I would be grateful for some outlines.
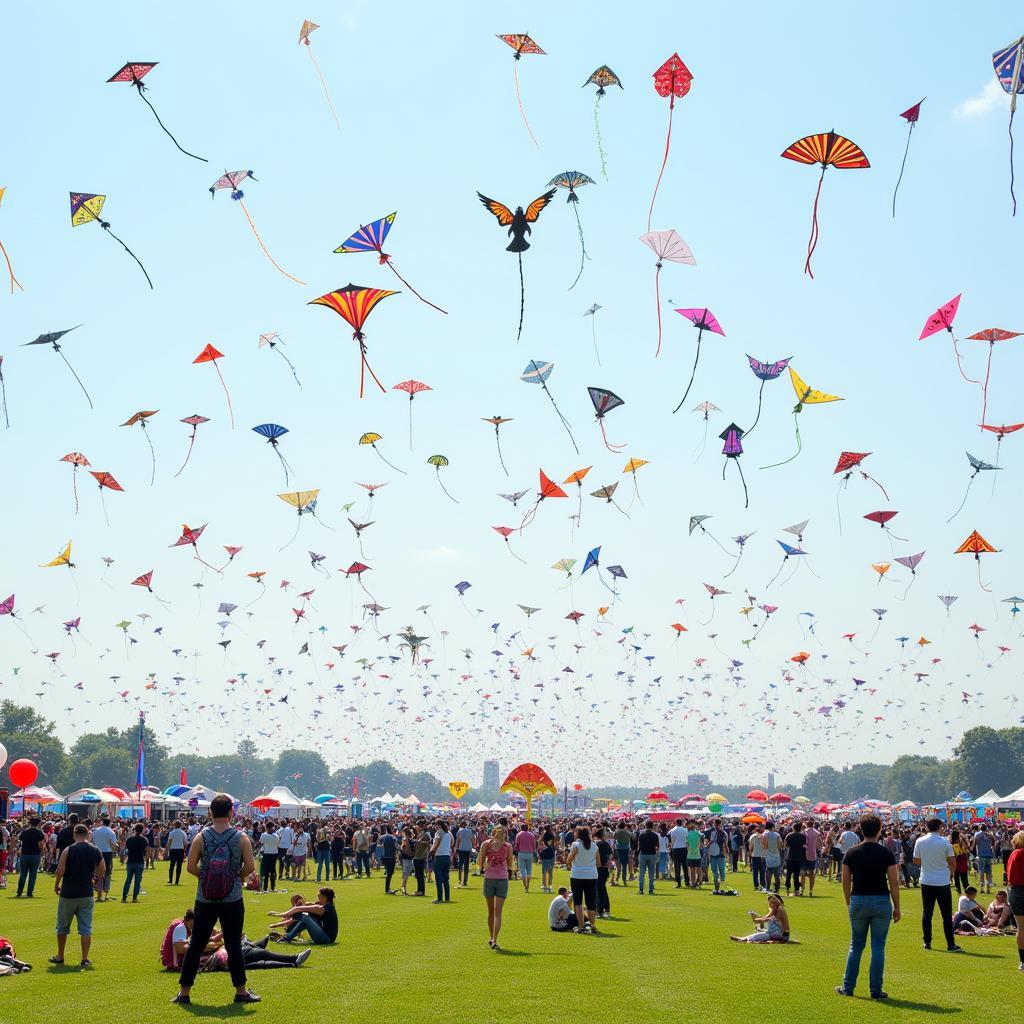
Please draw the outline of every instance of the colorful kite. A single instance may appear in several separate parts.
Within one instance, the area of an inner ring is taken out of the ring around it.
[[[110,230],[110,223],[102,219],[101,213],[107,197],[105,195],[70,192],[71,225],[75,227],[94,222],[99,224],[108,235],[120,244],[125,251],[133,258],[142,271],[151,289],[153,285],[147,271],[138,258],[121,239]]]
[[[547,192],[530,203],[525,212],[521,206],[517,207],[514,214],[500,202],[488,198],[478,191],[477,195],[484,207],[496,217],[500,226],[508,228],[508,236],[512,239],[505,251],[515,252],[518,258],[521,293],[520,311],[517,335],[517,342],[521,335],[525,305],[525,289],[522,265],[522,253],[531,246],[525,235],[532,234],[531,224],[537,221],[541,212],[548,204],[555,194],[556,189],[552,188]]]
[[[455,503],[460,503],[450,493],[445,486],[440,476],[440,469],[449,465],[449,461],[447,457],[439,454],[429,456],[426,462],[434,467],[438,483],[444,493]]]
[[[936,310],[927,320],[917,340],[922,340],[935,334],[942,330],[946,330],[951,339],[959,372],[966,382],[980,385],[982,382],[969,377],[965,374],[961,362],[961,356],[958,349],[958,340],[953,331],[953,325],[961,298],[959,294]]]
[[[557,405],[547,385],[547,381],[554,369],[554,363],[532,360],[520,376],[525,383],[538,384],[546,394],[554,408],[570,439],[577,454],[579,454],[579,450],[573,437],[570,424],[563,415]]]
[[[991,464],[975,457],[968,452],[965,452],[971,468],[971,473],[967,487],[963,498],[959,506],[954,512],[945,522],[950,523],[962,510],[965,505],[974,481],[979,474],[984,471],[997,471],[1001,468],[997,465]]]
[[[893,194],[892,213],[894,219],[896,214],[896,197],[903,175],[909,149],[910,142],[913,130],[920,116],[920,109],[925,99],[922,99],[899,115],[906,120],[908,128],[907,140],[898,178]]]
[[[1010,165],[1010,192],[1012,203],[1012,214],[1016,216],[1016,200],[1014,192],[1014,142],[1012,128],[1018,95],[1024,93],[1024,35],[1008,46],[992,54],[993,67],[999,84],[1011,97],[1008,131],[1010,147],[1009,161]]]
[[[724,442],[722,453],[725,457],[723,465],[722,478],[724,482],[727,467],[730,461],[734,463],[739,473],[745,496],[745,508],[749,507],[749,496],[742,469],[739,460],[743,453],[742,441],[745,431],[734,423],[730,424],[718,437]]]
[[[193,364],[211,363],[214,367],[223,389],[226,397],[231,428],[234,429],[233,409],[230,394],[220,370],[217,360],[224,357],[224,354],[215,348],[212,344],[208,344],[204,348],[193,361]]]
[[[59,461],[71,464],[73,468],[73,494],[75,503],[76,515],[78,514],[79,508],[79,501],[77,491],[77,471],[80,466],[87,467],[91,465],[88,459],[81,452],[70,452],[60,459]]]
[[[409,400],[408,410],[409,428],[409,440],[410,450],[413,450],[413,402],[415,395],[424,392],[433,390],[430,385],[411,379],[399,383],[393,386],[392,390],[398,390],[408,394]]]
[[[62,360],[71,372],[87,399],[91,408],[94,408],[91,398],[80,378],[63,353],[62,346],[58,343],[61,338],[81,325],[64,330],[42,334],[32,341],[24,344],[23,347],[49,344]]]
[[[152,582],[154,574],[154,569],[149,571],[137,577],[132,581],[131,585],[143,587],[162,605],[166,608],[170,608],[170,602],[166,601],[156,594],[152,587]]]
[[[796,558],[800,556],[806,556],[806,551],[802,548],[790,545],[780,540],[776,540],[777,544],[782,548],[784,554],[779,569],[766,586],[766,590],[776,581],[781,574],[786,564],[791,557]],[[783,582],[783,586],[793,575]],[[794,566],[794,574],[798,566]]]
[[[108,528],[110,524],[108,517],[103,493],[104,489],[109,489],[113,491],[124,492],[121,486],[111,473],[104,471],[99,471],[89,470],[90,474],[97,481],[102,507]]]
[[[680,402],[674,410],[673,414],[677,412],[686,400],[693,384],[700,355],[703,330],[707,329],[711,332],[724,337],[724,331],[716,317],[706,308],[694,308],[676,309],[676,312],[688,319],[698,330],[695,358],[688,385]]]
[[[148,419],[157,414],[158,410],[141,410],[132,415],[129,419],[119,426],[128,427],[139,424],[150,450],[151,456],[151,487],[154,484],[156,463],[155,452],[151,439],[148,433],[147,424]]]
[[[536,147],[539,149],[539,144],[531,129],[524,110],[521,99],[518,74],[518,63],[523,53],[530,54],[544,55],[546,53],[526,34],[497,34],[497,38],[502,40],[514,50],[514,80],[517,103],[525,126]]]
[[[179,538],[169,547],[191,546],[195,559],[205,567],[223,575],[223,571],[207,562],[202,558],[198,550],[198,543],[208,524],[204,524],[196,529],[184,524]]]
[[[818,241],[818,205],[825,172],[830,166],[840,169],[864,169],[870,166],[867,158],[859,146],[846,138],[830,131],[804,137],[791,145],[780,155],[784,158],[807,165],[821,164],[821,170],[812,212],[812,226],[809,238],[804,270],[812,279],[811,260]]]
[[[663,98],[668,97],[670,101],[668,125],[664,156],[656,182],[649,209],[647,231],[650,232],[654,206],[669,154],[672,128],[672,121],[675,99],[684,97],[690,90],[693,76],[676,52],[663,65],[653,73],[653,82],[656,93]]]
[[[594,110],[594,121],[595,133],[603,178],[608,182],[608,177],[606,169],[606,155],[603,149],[599,121],[599,114],[600,100],[606,93],[606,86],[616,85],[623,89],[620,79],[607,65],[602,65],[591,74],[582,87],[592,84],[597,85]]]
[[[640,236],[639,240],[650,248],[657,255],[655,284],[656,288],[656,308],[658,327],[658,339],[656,355],[660,354],[662,331],[660,300],[660,271],[665,260],[695,266],[696,261],[690,248],[674,229],[650,232]]]
[[[734,567],[722,578],[727,578],[735,572],[739,565],[744,553],[746,544],[756,531],[746,534],[741,534],[731,539],[738,545],[739,550],[736,556]]]
[[[567,203],[571,204],[577,221],[578,231],[581,247],[581,259],[579,271],[573,283],[568,290],[573,290],[583,272],[585,260],[590,258],[586,251],[584,237],[578,211],[579,198],[576,189],[595,182],[587,175],[578,171],[566,171],[551,179],[548,183],[548,187],[564,188],[568,190]]]
[[[995,548],[975,529],[954,552],[956,554],[969,553],[973,554],[977,564],[979,585],[983,591],[990,592],[990,587],[983,583],[981,578],[980,557],[982,553],[998,553],[999,549]]]
[[[507,549],[512,556],[523,564],[527,564],[526,561],[516,554],[511,548],[509,540],[510,535],[515,532],[514,528],[506,526],[493,526],[492,529],[500,535],[504,540]]]
[[[319,488],[295,492],[280,493],[276,496],[282,500],[296,511],[298,519],[295,531],[290,540],[278,550],[284,550],[297,538],[301,525],[303,515],[311,515],[326,528],[330,528],[320,520],[316,513]]]
[[[23,287],[15,277],[11,261],[5,248],[0,241],[0,253],[4,257],[8,271],[10,280],[10,288],[11,294],[14,294],[15,285],[24,292]],[[6,191],[6,187],[0,187],[0,201],[1,203]]]
[[[513,792],[522,796],[526,801],[526,822],[530,823],[532,811],[532,802],[535,797],[545,794],[556,796],[558,792],[557,788],[547,774],[536,764],[524,763],[512,770],[501,785],[500,791],[504,793]]]
[[[764,385],[767,381],[777,379],[785,369],[787,369],[792,357],[789,357],[769,363],[759,361],[747,354],[748,363],[756,378],[761,381],[759,389],[757,411],[753,425],[745,434],[749,435],[756,426],[761,414]]]
[[[634,491],[634,501],[639,500],[642,505],[644,504],[639,491],[636,474],[638,470],[649,463],[649,460],[638,458],[630,458],[622,470],[623,474],[630,473],[633,479]],[[629,507],[632,508],[632,500]]]
[[[290,479],[290,466],[280,451],[279,442],[282,437],[289,432],[288,428],[274,423],[266,423],[254,426],[252,430],[266,439],[266,443],[270,445],[279,459],[284,471],[287,486]]]
[[[982,385],[983,395],[982,422],[984,422],[987,411],[987,394],[994,347],[995,342],[1010,340],[1021,336],[1021,332],[1010,331],[1000,328],[989,328],[968,336],[967,340],[986,341],[989,345],[985,375]]]
[[[539,506],[544,500],[552,498],[568,498],[567,493],[557,484],[553,481],[540,468],[539,473],[539,489],[536,501],[525,513],[519,528],[520,534],[525,526],[529,525],[536,516]]]
[[[625,404],[621,398],[609,390],[595,387],[588,387],[588,392],[595,411],[596,417],[605,446],[612,453],[620,451],[626,445],[610,443],[607,438],[604,425],[604,418],[607,413]]]
[[[862,467],[862,461],[872,453],[842,451],[839,456],[833,475],[843,474],[838,487],[836,499],[837,516],[839,524],[839,532],[842,533],[842,525],[840,501],[842,493],[847,487],[854,471],[858,471],[864,480],[872,482],[877,486],[888,501],[890,497],[882,484],[864,471]]]
[[[297,374],[296,369],[290,360],[278,346],[284,345],[284,341],[277,332],[270,332],[259,336],[258,348],[269,346],[271,350],[277,352],[286,363],[290,369],[296,383],[301,390],[302,386]]]
[[[575,484],[577,487],[578,507],[577,512],[574,516],[570,516],[571,521],[573,521],[575,526],[581,525],[582,503],[582,483],[592,467],[588,466],[572,472],[563,482],[563,484]]]
[[[391,468],[401,473],[406,474],[406,472],[393,464],[388,460],[383,455],[376,446],[376,442],[380,441],[382,436],[374,432],[367,432],[360,437],[358,443],[361,445],[369,445],[375,452],[381,460]]]
[[[901,599],[905,600],[910,588],[916,580],[916,568],[923,559],[925,552],[923,551],[913,555],[896,557],[894,560],[898,563],[909,569],[911,573],[911,578],[903,594]]]
[[[790,378],[798,400],[793,412],[797,446],[796,452],[787,459],[775,464],[761,467],[762,469],[773,468],[786,464],[794,460],[800,453],[802,449],[802,441],[800,433],[798,417],[805,405],[826,403],[844,400],[840,397],[809,388],[792,367],[789,367]]]
[[[605,485],[590,493],[590,496],[604,500],[606,504],[610,504],[623,514],[627,519],[631,518],[627,510],[618,505],[613,498],[618,486],[618,482],[613,482],[610,484]],[[581,518],[578,514],[576,518],[577,522]]]
[[[864,515],[863,518],[871,522],[878,524],[892,539],[903,542],[907,542],[906,538],[899,537],[892,533],[888,525],[890,521],[898,515],[898,511],[888,510],[883,511],[875,511]]]
[[[325,79],[311,47],[310,34],[321,26],[307,19],[303,20],[298,41],[300,45],[305,44],[306,48],[324,91],[327,103],[338,130],[340,130],[340,124],[331,99]]]
[[[209,162],[205,159],[184,149],[177,141],[173,134],[168,130],[151,104],[144,94],[149,88],[143,84],[142,79],[160,62],[128,62],[106,81],[110,83],[127,83],[135,87],[139,96],[150,109],[162,130],[171,140],[179,151],[188,156],[203,162]]]
[[[196,437],[197,429],[199,425],[209,422],[209,418],[196,414],[180,419],[180,422],[184,423],[192,428],[188,448],[184,462],[175,475],[175,477],[179,476],[187,465],[190,458]]]
[[[507,418],[499,416],[493,416],[486,418],[481,418],[483,422],[487,422],[494,426],[497,450],[501,466],[507,477],[509,475],[503,459],[500,441],[500,426],[505,423],[511,422],[513,418]]]

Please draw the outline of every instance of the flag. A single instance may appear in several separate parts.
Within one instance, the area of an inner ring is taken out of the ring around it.
[[[352,798],[354,799],[358,798],[359,792],[359,784],[360,780],[359,777],[353,777],[353,785]]]
[[[136,777],[136,790],[140,790],[147,786],[145,770],[144,731],[145,720],[144,713],[140,713],[139,720],[139,736]]]
[[[180,785],[184,786],[188,786],[187,779],[187,770],[183,766],[180,770],[180,775],[179,779]]]

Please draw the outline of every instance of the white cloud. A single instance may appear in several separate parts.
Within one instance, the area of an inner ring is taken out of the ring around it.
[[[979,93],[957,105],[953,111],[953,116],[958,119],[978,117],[983,116],[995,109],[1006,99],[1006,94],[997,80],[992,78]]]

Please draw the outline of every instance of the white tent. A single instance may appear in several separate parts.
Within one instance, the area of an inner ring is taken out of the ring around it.
[[[989,805],[995,804],[1000,798],[992,788],[982,795],[976,798],[974,802],[978,804]]]
[[[278,785],[272,788],[268,791],[267,796],[278,801],[279,807],[272,810],[283,812],[292,813],[296,813],[303,808],[303,801],[287,787]]]
[[[117,797],[103,790],[84,788],[75,791],[67,795],[64,799],[65,803],[70,804],[88,803],[109,804],[116,804],[120,802]]]
[[[1024,809],[1024,785],[1018,789],[1004,797],[993,802],[993,806],[999,809]]]
[[[469,808],[469,812],[476,813],[485,812],[488,810],[487,806],[481,803],[482,802],[477,802],[476,804]]]

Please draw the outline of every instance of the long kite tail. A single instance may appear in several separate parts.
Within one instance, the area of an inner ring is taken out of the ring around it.
[[[1012,203],[1012,215],[1016,216],[1016,201],[1014,189],[1015,180],[1014,177],[1014,139],[1012,129],[1013,121],[1015,110],[1012,104],[1011,109],[1008,127],[1010,150],[1010,191]],[[979,570],[979,582],[980,580],[980,568]]]
[[[908,133],[905,149],[897,182],[893,193],[892,210],[892,215],[895,219],[896,211],[896,197],[903,175],[909,149],[910,141],[913,129],[914,123],[911,121]]]
[[[887,501],[890,500],[887,491],[881,483],[866,473],[861,471],[863,478],[872,482],[881,490]]]
[[[586,251],[584,237],[581,223],[578,212],[578,203],[572,203],[573,209],[577,221],[579,237],[581,245],[581,259],[579,271],[573,283],[568,290],[572,290],[576,285],[582,274],[584,268],[585,260],[590,258]]]
[[[976,384],[980,386],[982,382],[969,377],[964,371],[961,360],[962,358],[958,348],[958,340],[952,330],[948,328],[953,347],[958,369],[963,379],[967,382],[972,384]]]
[[[651,229],[651,225],[654,206],[669,154],[672,128],[672,122],[674,106],[674,94],[670,99],[670,108],[667,134],[663,159],[650,204],[648,218],[647,227],[648,233]]]
[[[749,436],[759,421],[762,409],[763,392],[766,381],[762,380],[759,390],[758,403],[755,419],[753,424],[744,436]]]
[[[745,508],[749,508],[749,495],[744,475],[740,463],[738,459],[733,459],[737,467],[743,486],[745,498]]]
[[[709,421],[706,415],[704,418],[704,427],[702,439],[699,445],[695,447],[692,453],[692,458],[695,460],[699,458],[703,453],[706,447],[709,428]]]
[[[596,358],[598,365],[601,366],[600,356],[596,339],[596,314],[592,316],[592,340]]]
[[[500,432],[497,426],[495,427],[497,452],[499,456],[499,461],[507,477],[509,474],[507,468],[504,462],[500,441]]]
[[[173,134],[166,128],[155,109],[145,96],[141,87],[138,90],[139,95],[150,109],[162,130],[164,131],[178,149],[185,155],[203,162],[209,162],[206,158],[201,157],[186,150],[179,144]]]
[[[102,485],[99,489],[101,501],[101,506],[103,510],[105,518],[106,523],[109,529],[110,524],[109,517],[106,509],[105,500],[103,493]]]
[[[814,277],[811,267],[811,260],[817,244],[819,231],[817,214],[820,196],[826,165],[823,165],[816,192],[812,212],[812,225],[808,243],[807,256],[806,256],[804,272],[813,279]]]
[[[982,412],[981,423],[986,423],[987,401],[987,391],[989,382],[993,351],[994,347],[994,343],[990,342],[985,375],[982,385],[983,395],[983,408]]]
[[[6,263],[10,279],[10,286],[11,294],[14,294],[15,285],[24,292],[24,288],[15,276],[11,261],[3,244],[0,241],[0,253],[2,253]]]
[[[765,589],[768,589],[778,578],[781,574],[785,565],[787,559],[784,558],[781,565],[776,573],[768,583]]]
[[[789,458],[778,463],[760,467],[762,469],[775,468],[792,462],[801,452],[802,448],[802,440],[799,427],[799,421],[795,412],[794,414],[795,433],[797,442],[797,450]]]
[[[741,546],[739,554],[736,557],[735,564],[732,570],[728,573],[726,573],[723,579],[728,577],[735,573],[735,572],[738,567],[743,556],[743,549]]]
[[[366,346],[360,339],[359,343],[361,364],[360,369],[360,384],[359,397],[362,398],[364,394],[365,374],[367,370],[383,394],[386,393],[384,387],[381,383],[372,369],[366,357]]]
[[[507,549],[512,556],[523,564],[528,564],[525,560],[516,554],[513,550],[507,538],[505,538],[505,541]]]
[[[279,550],[279,552],[284,550],[292,544],[298,536],[301,525],[301,517],[297,517],[296,529],[291,537]]]
[[[524,124],[535,146],[539,149],[539,143],[533,133],[528,121],[521,99],[518,75],[518,59],[514,64],[514,76],[515,90],[517,102]]]
[[[145,268],[141,262],[131,249],[117,236],[116,236],[105,223],[103,225],[104,229],[113,239],[119,243],[122,247],[135,261],[142,271],[152,291],[154,286]]]
[[[143,427],[143,432],[150,450],[151,458],[151,486],[153,486],[155,479],[156,461],[155,450],[147,430]]]
[[[266,589],[265,585],[261,586],[259,595],[251,601],[246,604],[244,608],[249,608],[260,600],[266,593]]]
[[[89,402],[90,408],[94,408],[91,398],[80,378],[74,369],[64,355],[63,351],[57,348],[57,352],[79,384],[80,387]]]
[[[840,536],[842,536],[843,530],[841,512],[841,496],[848,483],[848,478],[844,476],[840,482],[836,494],[836,507],[838,527]]]
[[[522,262],[522,254],[521,250],[518,254],[519,273],[520,279],[521,293],[520,312],[518,329],[517,334],[517,342],[520,340],[525,308],[525,289]]]
[[[661,264],[660,260],[656,266],[656,276],[655,280],[656,294],[656,308],[658,328],[658,341],[656,351],[656,358],[660,353],[662,334],[662,322],[660,308],[660,274]]]
[[[413,443],[413,397],[411,394],[408,405],[409,435],[409,443],[410,451],[412,451],[414,446]]]
[[[305,285],[305,283],[292,275],[279,266],[267,249],[257,229],[242,200],[238,200],[239,206],[245,215],[250,227],[260,246],[270,263],[283,275],[295,282],[301,285]]]
[[[606,169],[606,155],[603,149],[599,121],[599,110],[601,94],[597,93],[595,101],[594,114],[594,122],[596,138],[601,167],[602,175],[607,183],[608,177]]]
[[[953,514],[946,520],[947,524],[953,520],[961,512],[965,505],[969,495],[973,483],[977,476],[976,472],[970,478],[962,500],[960,504]]]
[[[331,99],[326,82],[319,65],[307,40],[307,49],[317,73],[324,91],[328,106],[338,129],[340,130],[340,124]]]
[[[175,477],[179,477],[188,464],[194,445],[195,437],[195,431],[193,431],[190,441],[185,460],[179,470],[176,472]]]
[[[279,449],[275,445],[274,450],[281,463],[285,475],[286,485],[288,485],[290,477],[290,466]]]
[[[617,444],[609,442],[607,438],[604,425],[603,420],[599,420],[599,424],[601,433],[606,449],[613,453],[616,453],[626,446],[625,444]]]
[[[699,331],[695,359],[688,384],[683,396],[676,408],[673,410],[673,414],[679,411],[689,394],[693,384],[697,367],[699,360],[701,345],[701,336],[702,332]]]
[[[79,500],[77,492],[77,464],[73,468],[73,493],[75,504],[75,514],[78,515],[79,511]]]
[[[983,582],[981,576],[980,559],[976,556],[978,575],[979,585],[982,590],[986,592],[990,592],[991,588]]]
[[[297,385],[302,388],[301,382],[298,377],[296,369],[290,360],[276,345],[275,349],[284,360],[289,367]]]
[[[413,294],[423,302],[443,314],[447,315],[447,311],[426,299],[400,274],[389,259],[384,261],[396,276]]]
[[[399,468],[389,461],[374,445],[373,448],[383,462],[391,468],[401,473],[406,474],[406,471]]]
[[[235,426],[233,414],[233,409],[230,394],[227,387],[218,365],[214,359],[213,364],[220,381],[226,397],[229,413],[229,417],[232,430]]]
[[[442,490],[450,500],[454,503],[460,503],[448,491],[440,477],[439,468],[436,472],[438,482]]]

